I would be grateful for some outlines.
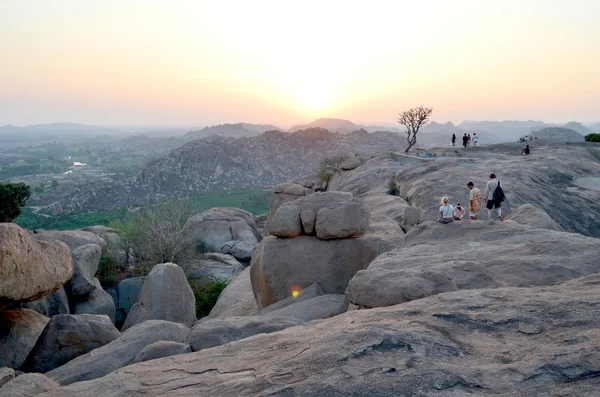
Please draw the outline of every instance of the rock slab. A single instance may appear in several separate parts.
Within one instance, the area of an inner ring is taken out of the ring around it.
[[[20,369],[39,338],[50,319],[30,309],[17,309],[0,312],[0,367],[7,367],[16,369]]]

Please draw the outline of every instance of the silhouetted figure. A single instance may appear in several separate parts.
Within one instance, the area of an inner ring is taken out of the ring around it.
[[[529,155],[530,153],[530,149],[529,145],[526,145],[526,148],[522,150],[521,154],[524,155]]]
[[[456,135],[454,134],[452,134],[452,138],[451,143],[452,141],[452,146],[455,146],[456,140]]]
[[[471,137],[470,132],[467,136],[467,146],[470,146],[471,142]]]
[[[465,148],[467,147],[467,143],[468,139],[467,134],[465,133],[462,139],[463,141],[463,147]]]

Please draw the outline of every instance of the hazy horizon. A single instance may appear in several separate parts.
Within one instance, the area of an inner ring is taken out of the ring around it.
[[[591,123],[600,121],[600,2],[593,0],[547,0],[484,2],[474,0],[406,2],[374,1],[359,6],[340,1],[308,1],[293,5],[274,1],[174,1],[170,2],[61,0],[43,2],[26,0],[0,3],[0,53],[4,59],[0,71],[0,124],[25,125],[64,122],[111,126],[199,126],[243,122],[275,125],[286,128],[322,117],[347,119],[362,124],[393,125],[399,111],[418,105],[434,107],[433,121],[458,123],[464,120],[534,120],[562,124],[572,121]]]

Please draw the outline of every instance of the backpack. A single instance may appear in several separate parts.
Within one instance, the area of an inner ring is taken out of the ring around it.
[[[505,199],[505,194],[501,186],[500,181],[498,181],[498,184],[493,194],[493,201],[497,203],[503,202]]]

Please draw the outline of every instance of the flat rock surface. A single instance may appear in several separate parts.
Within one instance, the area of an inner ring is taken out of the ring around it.
[[[0,396],[5,397],[30,397],[35,396],[41,393],[56,389],[60,386],[58,384],[40,373],[26,373],[17,377],[0,388]]]
[[[147,346],[139,352],[132,362],[132,364],[164,357],[188,353],[192,352],[190,345],[173,341],[157,341]]]
[[[514,394],[524,397],[544,385],[548,390],[575,389],[579,382],[587,383],[600,372],[600,351],[597,346],[600,335],[600,275],[594,275],[558,285],[528,288],[500,288],[492,290],[465,290],[435,296],[392,307],[354,311],[330,319],[313,322],[267,335],[261,335],[199,352],[134,365],[103,378],[58,389],[42,396],[47,397],[122,397],[136,394],[148,396],[204,396],[227,395],[254,396],[276,395],[281,396],[307,395],[320,397],[343,396],[446,396]]]
[[[544,211],[530,204],[525,204],[512,211],[509,215],[505,217],[505,220],[509,220],[524,225],[535,228],[547,229],[549,230],[564,231],[564,229],[559,225]]]
[[[248,267],[225,288],[221,293],[215,305],[210,312],[209,317],[214,318],[253,315],[257,313],[258,309],[252,287],[250,276],[250,268]]]
[[[39,338],[50,319],[30,309],[16,309],[0,312],[0,367],[7,367],[16,369],[20,369]]]

